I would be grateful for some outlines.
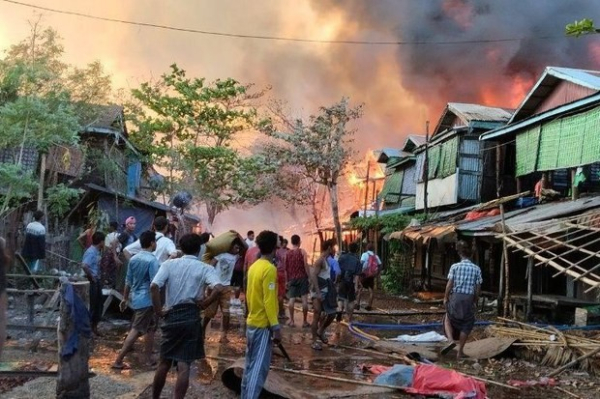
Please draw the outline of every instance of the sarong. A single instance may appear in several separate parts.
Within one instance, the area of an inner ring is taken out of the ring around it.
[[[161,324],[162,338],[160,348],[160,355],[161,359],[167,359],[186,363],[190,363],[195,360],[204,358],[204,341],[202,323],[199,308],[194,304],[180,304],[173,307],[164,317]]]
[[[453,329],[456,334],[462,332],[468,334],[472,331],[475,321],[474,296],[471,294],[465,294],[453,293],[450,297],[447,307],[447,314]]]

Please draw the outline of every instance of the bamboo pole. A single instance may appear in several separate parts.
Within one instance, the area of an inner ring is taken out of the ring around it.
[[[553,377],[560,374],[564,371],[570,367],[575,365],[581,361],[591,357],[599,353],[600,353],[600,347],[594,350],[583,355],[566,364],[552,372],[553,373],[548,374],[548,377]]]

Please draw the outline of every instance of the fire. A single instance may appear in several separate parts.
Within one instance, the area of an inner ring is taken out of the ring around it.
[[[348,173],[348,182],[350,186],[357,187],[364,185],[364,179],[360,179],[355,171],[352,171]]]

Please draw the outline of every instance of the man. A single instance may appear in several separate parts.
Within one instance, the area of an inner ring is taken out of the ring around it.
[[[303,321],[302,328],[311,327],[307,320],[308,310],[309,279],[310,269],[307,260],[307,254],[305,250],[301,248],[301,238],[297,235],[291,236],[292,249],[286,253],[285,262],[285,268],[288,280],[288,306],[290,319],[288,324],[291,328],[295,326],[294,316],[295,308],[294,309],[295,299],[300,298],[302,301]]]
[[[119,235],[118,239],[122,246],[124,248],[135,241],[137,237],[134,232],[136,227],[136,221],[135,217],[131,216],[125,220],[125,228],[123,232]]]
[[[360,289],[360,275],[362,272],[362,265],[358,256],[359,246],[356,242],[349,245],[349,252],[345,252],[341,254],[338,260],[341,272],[341,276],[339,286],[340,311],[338,314],[338,321],[341,321],[342,312],[346,311],[348,315],[348,322],[352,322],[354,306],[354,302],[356,299],[356,294]]]
[[[321,247],[322,251],[320,256],[313,266],[310,275],[313,292],[313,321],[311,327],[313,341],[311,348],[315,350],[322,350],[322,346],[320,342],[327,345],[328,341],[325,333],[327,328],[334,320],[337,309],[337,294],[334,283],[331,279],[331,271],[329,263],[327,260],[335,250],[336,241],[333,238],[324,242]]]
[[[215,269],[215,272],[220,284],[223,288],[217,300],[210,305],[204,312],[203,326],[205,334],[210,320],[215,317],[220,307],[223,317],[222,322],[222,332],[220,342],[224,343],[228,342],[227,335],[230,324],[230,302],[233,295],[233,289],[231,282],[236,262],[237,262],[241,244],[234,241],[231,246],[228,252],[217,255],[211,262]]]
[[[42,211],[38,210],[33,213],[33,218],[34,220],[27,225],[25,231],[25,239],[23,248],[21,254],[28,264],[30,269],[34,274],[40,270],[40,260],[45,259],[46,230],[42,222],[44,215]]]
[[[261,231],[256,240],[261,256],[248,271],[247,302],[248,310],[246,339],[247,345],[245,369],[243,376],[241,399],[257,399],[261,392],[269,370],[272,351],[271,339],[276,344],[281,343],[281,333],[278,321],[277,274],[276,268],[272,261],[277,244],[278,235],[270,231]]]
[[[118,239],[118,224],[115,220],[109,223],[109,232],[106,236],[104,246],[104,252],[101,259],[101,273],[103,286],[107,286],[113,288],[115,287],[117,271],[122,265],[119,255],[122,249]]]
[[[451,343],[441,351],[443,355],[456,346],[455,340],[458,338],[459,344],[457,359],[464,358],[464,346],[474,325],[476,308],[481,289],[482,277],[480,268],[469,260],[471,250],[465,241],[459,241],[456,245],[457,252],[460,257],[460,262],[452,265],[449,271],[447,284],[443,303],[446,309],[446,313],[444,317],[444,325],[446,336]]]
[[[374,244],[368,243],[366,248],[366,252],[361,255],[362,273],[363,275],[361,284],[363,288],[358,292],[357,301],[355,308],[356,310],[360,309],[361,296],[365,289],[368,291],[368,297],[367,306],[364,308],[368,311],[372,310],[372,305],[374,297],[374,285],[375,279],[381,271],[381,267],[382,263],[379,257],[374,253]]]
[[[98,330],[98,324],[101,318],[102,312],[102,285],[100,279],[100,263],[101,255],[104,245],[105,235],[101,232],[95,232],[92,236],[92,245],[84,252],[82,263],[82,268],[90,284],[89,293],[92,332],[98,336],[103,336]]]
[[[253,230],[249,230],[247,233],[247,237],[245,240],[246,245],[248,248],[252,248],[256,246],[256,243],[254,242],[255,236],[255,234]]]
[[[206,244],[210,241],[211,237],[211,233],[206,232],[201,234],[200,233],[201,241],[201,248],[198,256],[198,260],[202,261],[205,253],[206,253]]]
[[[177,257],[178,252],[173,241],[165,235],[169,227],[169,223],[166,217],[158,216],[154,222],[154,228],[156,232],[156,247],[153,254],[158,260],[160,265],[169,259]],[[138,253],[142,250],[142,247],[139,239],[138,239],[126,247],[125,247],[124,252],[125,258],[129,259],[134,255]]]
[[[131,328],[119,353],[111,368],[122,369],[131,368],[122,361],[126,354],[132,349],[135,342],[140,336],[146,334],[145,343],[145,359],[146,365],[152,365],[152,354],[154,339],[154,335],[157,323],[156,317],[152,305],[152,301],[150,293],[150,285],[157,272],[160,265],[157,259],[152,253],[156,248],[156,232],[146,231],[140,235],[139,240],[143,249],[131,258],[127,272],[124,298],[120,304],[120,308],[123,312],[131,302],[131,307],[134,311],[134,316]],[[129,299],[131,293],[131,301]]]
[[[185,397],[189,384],[190,365],[195,360],[204,358],[204,339],[200,309],[204,309],[217,299],[222,287],[212,267],[197,260],[201,242],[200,236],[196,234],[186,234],[181,237],[179,243],[184,256],[180,258],[168,260],[161,265],[151,284],[151,293],[154,312],[159,318],[164,317],[161,327],[162,337],[160,348],[160,359],[153,382],[153,399],[159,399],[166,380],[167,374],[173,363],[177,363],[177,378],[175,386],[174,398],[181,399]],[[165,310],[161,309],[160,296],[160,290],[162,286],[166,287]],[[211,287],[212,291],[209,297],[203,298],[206,287]]]
[[[278,287],[279,319],[286,319],[285,313],[284,300],[286,292],[287,278],[285,266],[285,261],[286,255],[289,250],[286,246],[286,241],[283,236],[279,236],[278,245],[275,255],[275,264],[277,268],[278,278]]]

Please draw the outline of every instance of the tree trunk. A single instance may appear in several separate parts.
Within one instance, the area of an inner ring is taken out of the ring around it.
[[[337,184],[328,184],[333,220],[335,229],[335,233],[338,247],[341,251],[342,245],[342,230],[339,215],[338,199]]]
[[[45,177],[47,153],[40,153],[40,161],[39,184],[38,190],[37,209],[42,211],[44,208],[43,204],[44,198],[44,191]]]
[[[61,356],[62,349],[75,329],[75,321],[72,319],[70,310],[67,306],[64,297],[66,288],[70,283],[77,294],[84,302],[87,306],[89,303],[89,282],[84,282],[68,283],[63,283],[60,288],[61,295],[60,316],[57,333],[58,337],[58,373],[56,389],[56,399],[79,398],[90,398],[89,368],[90,338],[80,334],[77,349],[74,354],[66,358]]]

